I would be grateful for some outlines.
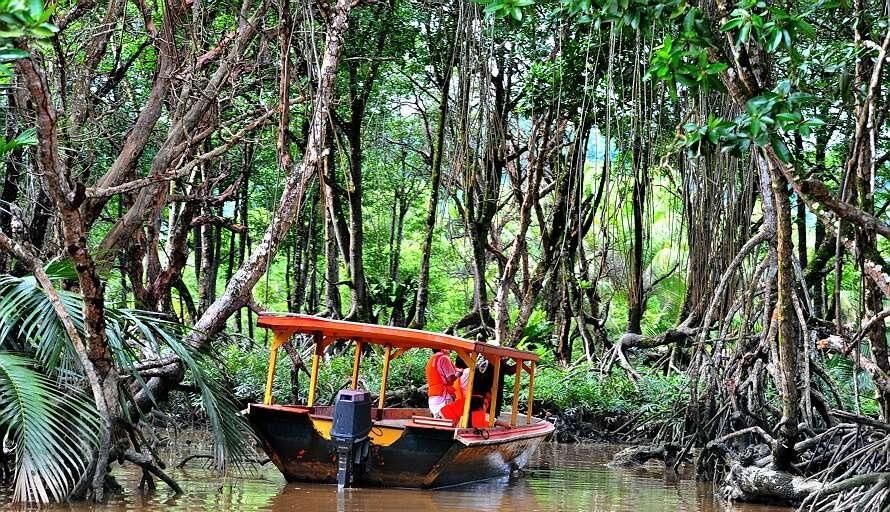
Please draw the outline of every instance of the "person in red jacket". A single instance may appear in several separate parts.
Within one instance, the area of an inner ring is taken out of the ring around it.
[[[452,385],[459,376],[458,372],[451,360],[447,349],[436,350],[427,363],[425,370],[428,387],[428,404],[433,417],[441,417],[442,408],[453,401],[454,393]]]
[[[489,416],[487,413],[489,402],[487,398],[479,395],[473,395],[470,399],[470,427],[477,429],[489,429]],[[464,403],[467,397],[462,398],[446,405],[441,412],[444,418],[452,420],[456,426],[457,425],[463,413]],[[500,422],[495,422],[499,426],[506,426]]]

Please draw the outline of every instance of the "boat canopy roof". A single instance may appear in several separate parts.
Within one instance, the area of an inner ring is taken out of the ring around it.
[[[477,353],[487,357],[509,358],[519,361],[538,362],[538,356],[531,352],[485,343],[475,342],[454,336],[412,329],[328,319],[310,315],[273,313],[265,312],[259,314],[258,325],[271,330],[277,335],[290,336],[294,334],[310,334],[339,339],[343,339],[403,349],[415,348],[442,349]]]

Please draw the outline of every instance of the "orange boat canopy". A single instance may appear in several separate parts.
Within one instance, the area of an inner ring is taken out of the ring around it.
[[[336,339],[343,339],[403,349],[417,348],[444,349],[481,354],[488,358],[509,358],[519,361],[538,362],[538,356],[531,352],[484,343],[475,342],[454,336],[412,329],[328,319],[310,315],[269,313],[259,314],[258,325],[273,331],[278,339],[288,338],[294,334],[311,334]]]

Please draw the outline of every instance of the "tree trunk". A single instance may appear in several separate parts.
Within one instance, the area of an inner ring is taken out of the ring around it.
[[[364,258],[363,253],[364,239],[362,197],[363,197],[362,166],[361,118],[362,114],[354,110],[353,115],[352,129],[346,134],[349,141],[349,162],[350,188],[347,193],[348,198],[350,222],[349,227],[349,246],[348,259],[351,283],[350,292],[352,301],[351,310],[347,317],[351,320],[365,322],[372,321],[372,311],[367,289],[367,282],[364,269]]]
[[[17,62],[17,67],[23,78],[36,112],[38,141],[37,152],[37,162],[46,189],[58,211],[65,250],[72,261],[77,272],[79,291],[83,298],[84,329],[86,336],[84,351],[86,358],[82,363],[88,375],[94,375],[94,399],[103,422],[95,471],[92,477],[92,490],[97,501],[104,501],[104,488],[108,464],[112,454],[117,419],[120,415],[120,403],[118,399],[118,375],[107,340],[104,304],[104,286],[88,247],[87,229],[79,208],[84,196],[82,184],[73,181],[61,159],[57,128],[57,118],[44,73],[30,57]],[[77,345],[79,337],[74,337],[71,341]]]
[[[302,206],[307,184],[316,176],[325,154],[329,150],[326,145],[332,99],[337,70],[342,50],[343,37],[348,25],[348,18],[353,5],[352,0],[338,0],[331,10],[317,86],[306,149],[301,164],[290,170],[277,208],[273,217],[275,221],[268,226],[255,250],[232,277],[223,293],[201,316],[185,341],[193,347],[200,349],[225,327],[226,319],[250,302],[252,289],[266,270]],[[157,396],[172,388],[181,378],[168,380],[161,377],[154,377],[148,381],[145,387],[135,397],[137,406],[144,410],[150,408],[153,396]]]
[[[202,270],[199,281],[199,313],[203,313],[214,300],[214,296],[216,276],[216,269],[218,269],[216,235],[214,231],[220,229],[208,224],[199,227],[201,235],[201,246],[202,250],[201,259],[201,266]]]
[[[799,327],[794,304],[795,279],[792,259],[793,253],[791,208],[787,181],[779,169],[771,167],[770,172],[776,216],[777,293],[776,313],[778,325],[778,353],[774,355],[777,362],[776,385],[782,404],[781,410],[782,415],[778,428],[778,438],[773,454],[773,460],[776,467],[781,470],[788,470],[796,460],[794,445],[797,440],[800,402],[801,397],[796,380],[800,370],[798,360]]]
[[[644,216],[648,177],[647,163],[644,157],[646,150],[641,141],[641,137],[639,133],[634,144],[633,169],[634,177],[632,195],[633,219],[633,234],[629,267],[627,332],[635,334],[642,334],[641,324],[645,306],[645,301],[643,283],[643,271],[644,229]],[[638,126],[637,130],[642,130]]]
[[[429,298],[429,279],[431,255],[435,228],[439,207],[439,199],[442,174],[441,170],[445,146],[446,123],[448,115],[449,103],[449,93],[451,81],[451,65],[446,67],[440,90],[440,100],[436,131],[436,137],[435,144],[432,148],[433,153],[430,168],[430,194],[428,202],[424,230],[424,237],[421,249],[421,262],[418,277],[414,316],[410,323],[410,327],[417,329],[424,329],[426,322],[426,311]]]

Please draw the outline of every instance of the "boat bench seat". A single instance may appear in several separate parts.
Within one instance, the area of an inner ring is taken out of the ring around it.
[[[454,428],[454,423],[450,420],[442,418],[435,418],[427,416],[418,416],[416,415],[411,417],[412,422],[417,425],[431,426],[435,427]]]
[[[407,419],[384,419],[374,421],[374,426],[379,426],[395,428],[403,428],[411,421]]]

